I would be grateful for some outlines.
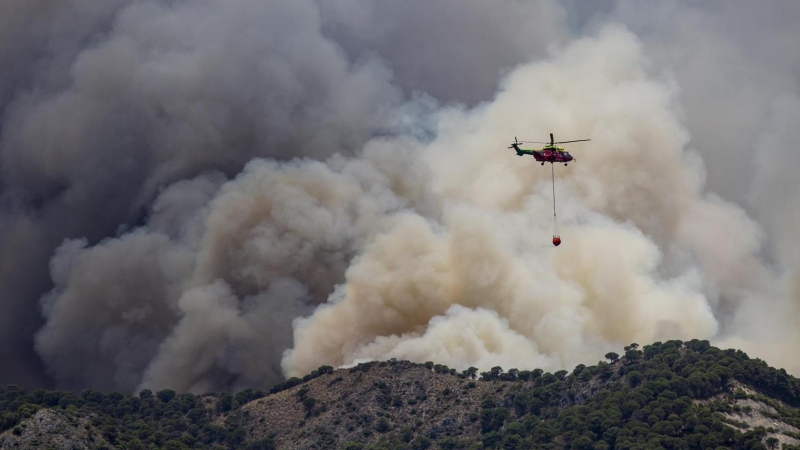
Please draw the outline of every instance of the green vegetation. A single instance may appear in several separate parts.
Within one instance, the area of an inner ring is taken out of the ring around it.
[[[719,447],[745,449],[776,448],[777,438],[764,439],[768,431],[760,427],[742,433],[727,425],[722,412],[732,412],[736,396],[743,397],[742,391],[731,395],[729,388],[734,379],[771,396],[755,398],[778,410],[778,418],[799,427],[797,409],[782,406],[779,402],[796,407],[800,405],[800,381],[781,370],[772,369],[762,361],[748,358],[742,351],[729,350],[723,351],[710,346],[708,341],[694,341],[685,343],[678,341],[658,342],[640,349],[636,343],[625,348],[625,357],[614,365],[603,362],[591,367],[579,366],[566,378],[561,374],[533,374],[525,389],[509,398],[486,398],[482,404],[481,423],[483,448],[657,449],[706,449]],[[504,376],[498,367],[481,375],[484,381],[515,378],[511,370]],[[592,383],[613,380],[587,399],[582,400]],[[605,356],[613,363],[618,360],[618,354],[610,353]],[[723,399],[713,402],[696,402],[717,396]],[[494,406],[511,404],[511,408]]]
[[[480,400],[478,412],[469,415],[478,427],[472,436],[440,436],[433,432],[421,435],[408,432],[404,439],[399,430],[383,436],[374,444],[350,443],[350,448],[361,448],[365,450],[434,448],[447,449],[624,449],[779,449],[778,430],[752,427],[723,414],[752,413],[749,406],[739,407],[736,401],[748,399],[760,402],[774,409],[776,414],[764,413],[768,416],[800,429],[800,381],[780,369],[774,369],[738,350],[723,350],[710,346],[706,340],[657,342],[641,348],[635,343],[625,347],[623,357],[611,351],[604,356],[608,361],[589,367],[580,364],[572,372],[560,371],[550,374],[540,370],[524,371],[494,367],[480,374],[478,382],[499,386]],[[425,367],[439,374],[455,374],[445,366],[427,363]],[[456,376],[469,380],[475,379],[477,369],[471,368]],[[746,385],[762,393],[749,395],[733,386]],[[784,432],[784,436],[800,439],[800,433]],[[358,369],[367,372],[370,366],[384,363],[371,363]],[[796,450],[800,447],[783,444],[782,449]],[[468,382],[466,388],[475,388],[474,382]]]
[[[271,394],[283,391],[312,380],[322,375],[333,372],[333,368],[330,366],[322,366],[319,368],[306,375],[302,378],[293,377],[281,383],[279,383],[270,388],[269,393]]]
[[[623,356],[610,352],[599,364],[550,373],[494,367],[481,373],[474,366],[462,372],[435,363],[373,362],[337,372],[325,365],[302,379],[293,378],[271,389],[272,394],[290,389],[283,404],[296,409],[303,420],[293,428],[317,447],[370,450],[465,449],[688,449],[800,449],[780,442],[800,439],[790,427],[800,428],[800,380],[736,350],[721,350],[702,340],[658,342],[642,347],[634,343],[624,348]],[[145,390],[136,396],[87,390],[78,395],[69,392],[37,390],[29,393],[15,386],[0,387],[0,429],[20,436],[26,420],[42,408],[54,408],[69,416],[88,418],[94,431],[117,448],[136,449],[236,448],[273,449],[290,430],[278,429],[264,434],[264,418],[243,418],[241,405],[269,394],[249,389],[235,394],[224,391],[215,396],[197,396],[166,390],[155,393]],[[371,397],[330,397],[327,392],[338,389],[348,379]],[[746,423],[754,415],[785,425],[765,428]],[[434,379],[449,380],[436,390],[425,388]],[[402,374],[415,371],[423,378],[402,378]],[[382,379],[381,370],[391,371],[392,377]],[[312,387],[316,377],[328,376]]]
[[[69,392],[38,390],[28,393],[16,386],[0,387],[0,431],[14,429],[16,435],[22,434],[17,425],[43,407],[60,409],[67,417],[87,417],[90,421],[91,427],[117,448],[136,449],[151,449],[160,448],[176,450],[192,448],[239,448],[244,441],[245,431],[239,426],[237,414],[229,414],[222,425],[216,425],[211,422],[218,414],[235,410],[240,405],[266,395],[264,391],[248,389],[233,395],[224,391],[214,398],[197,396],[190,394],[178,394],[170,389],[154,393],[149,390],[142,390],[138,396],[124,395],[118,392],[106,394],[89,389],[78,395]],[[271,449],[275,447],[271,439],[250,442],[247,448],[258,449]]]

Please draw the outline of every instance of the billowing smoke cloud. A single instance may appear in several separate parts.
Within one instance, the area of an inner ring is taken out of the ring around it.
[[[9,37],[2,42],[3,67],[14,68],[2,76],[3,107],[0,161],[3,182],[0,245],[4,255],[0,282],[2,309],[2,342],[29,341],[37,322],[37,298],[47,286],[46,266],[52,250],[65,237],[84,237],[94,242],[125,224],[137,222],[161,185],[212,169],[234,174],[254,155],[285,157],[298,154],[317,156],[360,146],[368,136],[384,126],[383,111],[398,101],[401,93],[390,84],[391,73],[377,61],[349,64],[336,45],[321,35],[319,13],[314,2],[269,2],[244,0],[223,4],[216,2],[114,2],[97,7],[77,1],[62,5],[13,1],[3,10]],[[27,52],[14,46],[19,41],[37,47]]]
[[[347,270],[346,284],[309,318],[297,322],[294,346],[283,361],[289,375],[305,374],[321,361],[344,365],[363,358],[397,357],[441,360],[462,368],[471,364],[484,367],[505,357],[519,367],[569,367],[628,341],[714,336],[721,326],[713,311],[727,302],[744,301],[738,290],[760,287],[752,280],[739,277],[744,270],[767,271],[753,256],[758,250],[758,229],[737,207],[701,193],[702,166],[683,150],[687,138],[672,105],[673,90],[667,85],[650,80],[645,71],[643,51],[633,36],[612,26],[593,38],[576,41],[551,61],[527,65],[513,72],[492,104],[469,112],[445,111],[436,138],[420,155],[431,167],[431,188],[443,204],[443,214],[437,222],[410,217],[375,239]],[[565,130],[583,130],[593,137],[592,147],[577,151],[581,162],[573,168],[559,168],[564,245],[553,251],[546,239],[551,228],[549,171],[528,160],[520,161],[490,145],[526,123],[542,124],[562,135]],[[544,107],[526,110],[523,106],[535,103]],[[522,339],[528,343],[521,347],[510,343]]]
[[[720,344],[739,347],[798,372],[800,363],[790,355],[798,342],[795,331],[800,298],[796,286],[799,250],[794,236],[800,224],[800,178],[787,175],[798,156],[795,125],[800,119],[797,106],[800,77],[800,55],[790,49],[800,41],[800,31],[788,24],[800,18],[800,9],[796,3],[782,0],[764,8],[744,1],[695,3],[683,2],[654,6],[621,0],[615,18],[626,23],[646,44],[655,63],[670,68],[680,88],[679,99],[692,140],[690,145],[698,150],[706,164],[708,188],[743,207],[759,224],[766,237],[764,251],[759,254],[775,268],[777,279],[771,280],[761,289],[747,294],[754,301],[729,314],[735,316],[734,335]],[[743,271],[740,276],[762,278],[759,272]],[[783,298],[777,303],[769,299]]]
[[[326,9],[324,18],[318,4],[311,1],[285,2],[256,0],[181,2],[137,2],[120,0],[96,5],[78,0],[63,2],[6,0],[0,20],[0,127],[0,249],[4,254],[0,270],[0,360],[9,370],[0,374],[0,381],[31,382],[41,370],[32,351],[32,335],[41,322],[37,298],[49,289],[48,261],[63,238],[85,238],[90,246],[131,226],[141,225],[161,187],[214,169],[230,176],[239,172],[246,162],[257,156],[286,159],[298,156],[324,158],[337,152],[351,154],[372,136],[404,126],[403,91],[393,83],[392,63],[368,49],[345,48],[325,35],[341,19],[349,18],[346,4]],[[472,11],[473,26],[483,28],[484,53],[496,53],[514,33],[511,29],[493,27],[505,10],[497,7],[483,21]],[[489,93],[503,66],[523,54],[513,53],[481,68],[495,77],[479,83]],[[465,62],[478,60],[475,54],[452,53],[449,62],[464,67]],[[516,5],[510,8],[523,17],[541,7]],[[444,47],[434,42],[426,47],[435,53]],[[434,32],[441,24],[430,22],[424,28]],[[561,29],[557,21],[546,29]],[[547,44],[541,41],[533,46],[540,49]],[[552,5],[542,10],[559,10]]]
[[[433,2],[422,0],[411,0],[400,2],[374,2],[367,0],[334,0],[319,2],[323,15],[324,29],[351,54],[376,54],[386,61],[396,75],[397,82],[405,91],[423,91],[441,100],[472,104],[490,98],[495,92],[500,71],[515,65],[544,55],[548,47],[567,39],[568,33],[565,27],[566,15],[562,6],[550,1],[524,2],[497,0],[440,0]]]
[[[791,243],[800,192],[782,149],[795,140],[796,94],[750,112],[769,124],[760,129],[759,146],[767,145],[745,190],[708,163],[722,152],[713,130],[739,126],[749,115],[739,115],[722,91],[749,88],[756,99],[763,90],[679,50],[687,39],[716,38],[705,58],[726,61],[731,69],[751,63],[758,51],[725,41],[737,11],[714,15],[677,4],[658,13],[687,20],[710,19],[718,26],[663,29],[647,20],[648,7],[625,2],[596,16],[571,3],[459,2],[385,4],[345,0],[321,3],[238,0],[231,2],[116,2],[67,10],[43,2],[37,10],[12,1],[14,16],[37,27],[5,27],[0,59],[18,63],[0,82],[2,98],[0,250],[15,257],[0,262],[0,307],[5,313],[1,359],[31,360],[22,370],[37,370],[28,348],[33,347],[55,382],[64,388],[213,390],[265,385],[327,365],[396,357],[466,367],[571,368],[631,342],[696,337],[745,348],[797,372],[800,362],[787,350],[800,341],[795,325],[800,288],[796,246]],[[577,164],[555,167],[562,246],[553,249],[548,240],[553,228],[550,169],[503,150],[510,135],[539,140],[550,132],[563,139],[591,137],[593,142],[574,146]],[[711,73],[722,77],[711,118],[701,114],[703,87]],[[769,86],[776,96],[788,91],[788,62]],[[566,23],[587,27],[586,37],[572,38]],[[776,188],[795,202],[781,209]],[[25,40],[27,48],[7,45],[10,38]]]

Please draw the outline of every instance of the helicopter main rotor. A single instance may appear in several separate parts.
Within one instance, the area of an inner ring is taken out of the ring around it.
[[[514,145],[518,145],[522,143],[526,143],[541,144],[553,146],[557,144],[562,144],[578,142],[590,141],[590,139],[585,139],[565,141],[561,141],[555,142],[553,133],[550,133],[550,142],[532,141],[518,141],[516,135]],[[511,148],[513,147],[508,147]]]

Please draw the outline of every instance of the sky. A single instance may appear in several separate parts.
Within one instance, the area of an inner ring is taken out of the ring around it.
[[[338,367],[376,359],[432,360],[453,367],[570,369],[634,342],[696,338],[743,350],[798,375],[800,285],[800,182],[797,177],[800,62],[797,2],[695,2],[454,0],[389,2],[357,0],[107,1],[0,0],[0,241],[0,383],[77,390],[88,388],[134,392],[144,388],[202,392],[267,386],[326,364]],[[563,245],[554,248],[551,171],[506,149],[511,139],[545,140],[550,132],[559,140],[592,139],[569,147],[577,163],[553,167]]]

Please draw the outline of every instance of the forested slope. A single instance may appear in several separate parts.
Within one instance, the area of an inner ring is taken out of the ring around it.
[[[142,392],[135,396],[87,390],[79,394],[41,390],[26,392],[12,385],[0,389],[0,448],[102,448],[135,449],[235,448],[464,449],[496,448],[509,449],[700,449],[719,448],[750,449],[781,448],[800,449],[800,380],[736,350],[721,350],[702,340],[657,342],[640,348],[635,344],[626,347],[622,356],[610,352],[605,362],[554,373],[496,368],[480,374],[475,368],[460,372],[435,363],[418,364],[402,361],[375,362],[337,371],[325,366],[302,379],[290,379],[267,392],[255,390],[198,396],[170,391]]]

